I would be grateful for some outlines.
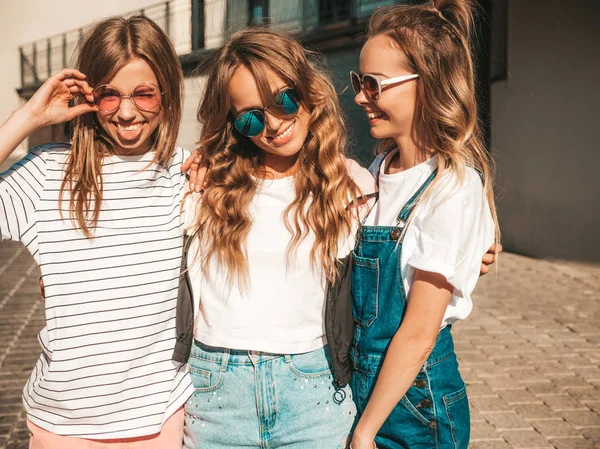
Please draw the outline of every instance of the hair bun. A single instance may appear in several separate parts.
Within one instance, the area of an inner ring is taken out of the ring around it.
[[[442,17],[457,28],[464,36],[470,36],[473,26],[473,0],[431,0],[432,7],[439,12]]]

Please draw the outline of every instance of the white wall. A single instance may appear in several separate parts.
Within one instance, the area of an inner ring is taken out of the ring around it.
[[[506,249],[533,256],[600,261],[600,209],[598,205],[600,154],[598,131],[600,96],[600,30],[597,19],[600,12],[600,3],[596,0],[581,0],[566,3],[558,0],[509,1],[508,34],[508,80],[492,84],[492,150],[499,170],[499,213]]]
[[[85,26],[94,21],[106,17],[118,14],[122,14],[152,5],[157,4],[157,0],[104,0],[100,1],[82,0],[75,2],[71,0],[0,0],[0,64],[0,123],[4,122],[21,104],[20,98],[15,90],[20,87],[20,67],[19,46],[37,40]],[[195,129],[185,117],[187,125],[183,142],[194,142]],[[174,8],[173,13],[177,10],[185,0]],[[193,86],[190,81],[186,79],[186,86]],[[188,110],[192,107],[186,104]],[[194,102],[190,100],[185,103]]]

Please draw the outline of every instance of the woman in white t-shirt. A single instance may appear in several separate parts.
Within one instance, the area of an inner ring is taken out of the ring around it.
[[[205,63],[208,76],[204,95],[198,110],[202,127],[200,142],[210,167],[208,187],[200,198],[192,197],[186,208],[186,227],[193,238],[187,262],[197,311],[189,365],[196,391],[185,406],[185,448],[285,447],[291,449],[344,448],[356,413],[349,387],[334,383],[329,349],[326,344],[324,318],[326,287],[337,277],[336,260],[352,251],[357,223],[357,208],[348,206],[361,193],[346,169],[344,154],[346,145],[345,132],[335,89],[313,55],[288,36],[260,28],[238,32]],[[353,177],[363,190],[374,190],[374,180],[367,170],[359,168]]]
[[[73,142],[45,145],[34,149],[0,176],[0,238],[23,242],[39,264],[44,282],[46,326],[38,336],[43,351],[22,393],[31,436],[30,448],[103,449],[114,447],[180,449],[183,431],[183,404],[194,390],[185,364],[170,360],[176,343],[175,320],[183,231],[180,213],[184,183],[181,168],[185,152],[175,144],[180,117],[183,76],[176,53],[164,32],[148,18],[110,18],[97,23],[86,34],[81,45],[77,70],[66,69],[48,79],[33,97],[0,127],[0,163],[5,159],[26,136],[44,126],[73,120]]]
[[[415,448],[465,449],[469,443],[470,423],[466,387],[459,372],[450,331],[453,323],[466,318],[472,310],[471,294],[478,278],[481,257],[499,235],[492,190],[491,163],[484,147],[478,123],[469,35],[472,18],[469,1],[434,0],[431,4],[415,6],[395,6],[379,10],[370,18],[368,39],[360,54],[360,74],[350,73],[357,104],[364,108],[374,137],[382,140],[380,154],[370,168],[379,183],[379,199],[361,228],[354,253],[352,287],[354,298],[355,337],[351,350],[353,372],[351,384],[360,417],[353,433],[353,449],[382,449]]]

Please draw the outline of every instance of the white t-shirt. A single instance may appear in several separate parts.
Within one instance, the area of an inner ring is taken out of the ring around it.
[[[247,290],[240,289],[236,282],[231,289],[227,283],[225,271],[213,259],[208,274],[202,272],[198,254],[198,239],[194,239],[189,251],[188,261],[197,314],[194,333],[195,339],[210,346],[288,354],[302,353],[314,350],[325,344],[324,315],[324,303],[326,280],[323,270],[310,264],[310,253],[315,235],[309,234],[298,247],[290,264],[286,263],[286,252],[291,236],[282,219],[285,210],[295,197],[294,177],[259,181],[259,186],[250,206],[252,225],[247,242],[247,248],[250,284]],[[356,164],[351,169],[353,177],[365,193],[373,189],[373,178],[367,171]],[[186,227],[192,231],[195,223],[194,207],[199,199],[198,195],[192,195],[187,198],[193,203],[186,206]],[[354,243],[354,232],[339,244],[339,256],[345,256],[352,250]]]
[[[461,183],[455,174],[446,174],[438,182],[432,195],[419,203],[413,213],[414,217],[405,232],[402,248],[401,268],[405,291],[408,296],[416,269],[442,274],[455,289],[441,324],[442,328],[458,320],[464,319],[472,312],[471,294],[479,277],[481,260],[494,241],[494,223],[479,174],[473,168],[466,168],[466,177]],[[392,174],[385,174],[386,166],[397,151],[387,156],[381,167],[379,178],[379,199],[365,221],[365,225],[394,226],[400,210],[437,167],[439,157],[435,156],[429,160],[404,171]]]
[[[69,196],[67,191],[62,204],[63,219],[60,214],[57,201],[70,147],[67,143],[36,148],[0,176],[0,238],[23,242],[39,264],[45,285],[45,307],[46,325],[38,335],[42,353],[23,391],[23,399],[28,418],[35,424],[56,434],[95,439],[127,438],[150,435],[159,432],[165,420],[182,405],[194,390],[185,365],[171,361],[176,339],[175,320],[183,231],[180,210],[184,180],[179,168],[186,154],[179,147],[166,168],[152,163],[154,151],[138,156],[108,156],[103,161],[103,201],[94,240],[86,238],[69,218]]]

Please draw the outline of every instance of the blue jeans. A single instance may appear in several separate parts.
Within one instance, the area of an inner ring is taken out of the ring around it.
[[[334,385],[326,346],[308,353],[287,355],[209,347],[195,341],[188,364],[196,391],[186,404],[185,414],[184,448],[209,449],[257,448],[266,449],[284,447],[288,449],[344,449],[356,415],[356,410],[349,387],[336,391]]]

